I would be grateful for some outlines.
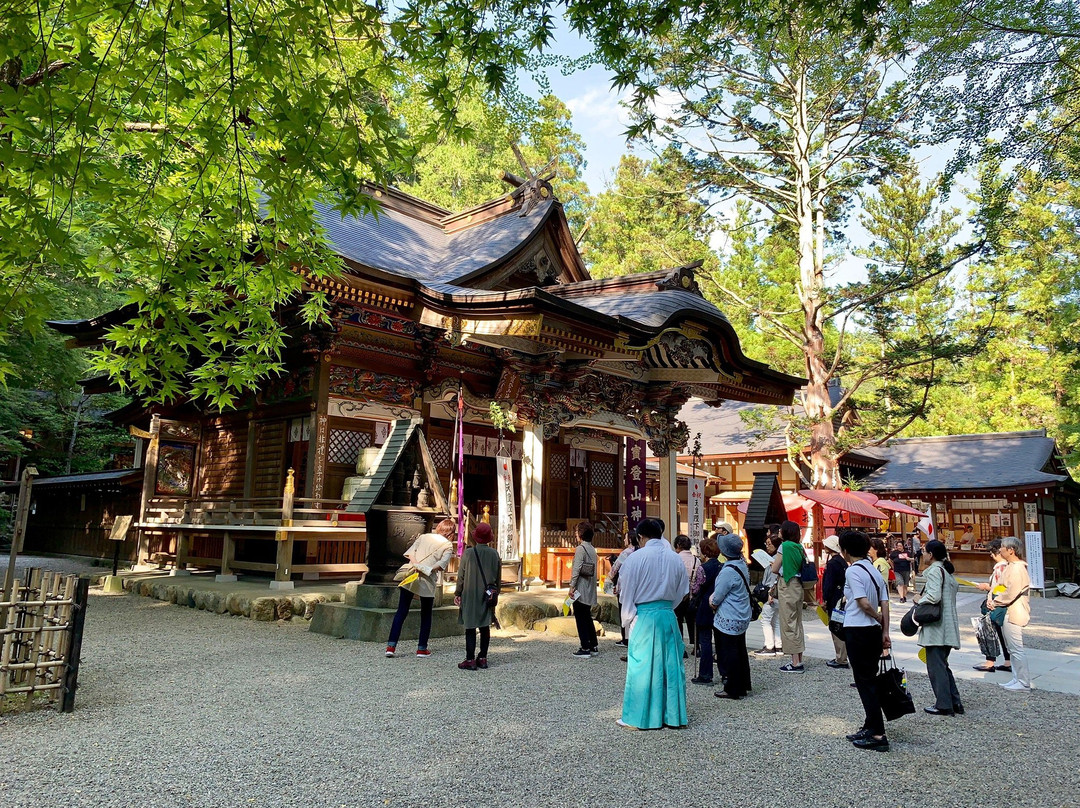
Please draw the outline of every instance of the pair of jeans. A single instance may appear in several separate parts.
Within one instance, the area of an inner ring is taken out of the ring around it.
[[[845,639],[829,631],[834,647],[834,659],[837,663],[844,664],[848,662],[848,657]]]
[[[998,637],[1001,648],[1001,652],[1006,663],[1010,663],[1011,659],[1010,651],[1004,635],[1003,628],[996,623],[990,621]]]
[[[688,640],[688,645],[694,646],[695,642],[696,616],[696,609],[692,608],[689,599],[684,599],[674,610],[678,623],[681,635],[684,623]]]
[[[935,695],[935,707],[940,710],[954,710],[962,705],[953,674],[948,664],[948,658],[952,649],[948,646],[927,646],[925,649],[927,670],[932,689]]]
[[[580,643],[582,649],[590,651],[598,649],[598,642],[591,611],[592,607],[578,600],[573,602],[573,611]]]
[[[746,643],[745,632],[734,636],[715,629],[714,634],[717,650],[717,657],[727,677],[724,686],[724,691],[732,697],[739,698],[746,696],[751,686],[750,671]]]
[[[712,627],[708,625],[696,624],[696,628],[698,643],[698,656],[699,660],[698,671],[698,678],[707,681],[712,681],[714,659],[712,637]]]
[[[388,647],[396,647],[405,621],[410,609],[413,597],[413,593],[406,589],[399,587],[399,604],[393,620],[388,641]],[[420,626],[418,642],[418,650],[426,650],[431,628],[434,598],[420,596]]]
[[[479,659],[486,659],[487,657],[490,639],[490,626],[485,626],[478,629],[466,629],[465,633],[466,647],[466,659],[471,661],[477,658],[476,649],[476,639],[477,631],[479,631],[480,638]]]
[[[762,626],[764,640],[763,647],[767,650],[780,650],[781,646],[780,605],[776,599],[763,605],[760,619]]]
[[[845,627],[845,638],[849,662],[853,676],[865,713],[863,727],[877,736],[883,736],[885,732],[884,719],[879,700],[876,681],[883,649],[881,626],[858,627]]]
[[[1031,683],[1030,673],[1023,643],[1023,627],[1010,622],[1007,616],[1001,629],[1009,650],[1014,679],[1026,686],[1030,687]]]

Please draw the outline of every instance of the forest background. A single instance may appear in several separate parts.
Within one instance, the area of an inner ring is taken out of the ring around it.
[[[812,380],[803,408],[760,419],[760,429],[786,428],[793,444],[815,446],[814,485],[836,485],[835,460],[844,450],[894,437],[1047,428],[1075,470],[1080,463],[1080,349],[1076,336],[1080,201],[1076,52],[1080,25],[1072,2],[875,4],[755,3],[406,3],[395,18],[378,6],[345,1],[306,11],[280,2],[246,5],[81,2],[23,4],[0,24],[0,170],[4,192],[0,231],[0,456],[36,462],[43,474],[95,470],[127,451],[126,437],[101,417],[134,394],[166,399],[186,394],[223,407],[276,371],[281,332],[270,311],[297,292],[289,261],[337,272],[311,224],[311,203],[328,197],[343,210],[366,210],[362,182],[386,182],[454,210],[505,194],[498,173],[555,164],[555,190],[595,278],[701,262],[702,290],[737,326],[746,354]],[[549,91],[552,71],[607,69],[627,111],[627,146],[607,186],[588,188],[583,143],[566,104]],[[115,334],[119,348],[90,355],[67,350],[44,321],[90,317],[127,302],[139,313]],[[76,381],[93,373],[111,375],[125,393],[87,398]],[[594,48],[584,57],[560,56],[555,29],[571,31]],[[268,266],[250,261],[250,241],[293,245]],[[244,289],[245,306],[225,306],[226,290]],[[839,403],[822,393],[831,381],[847,391]],[[315,322],[325,301],[314,299],[304,312]]]

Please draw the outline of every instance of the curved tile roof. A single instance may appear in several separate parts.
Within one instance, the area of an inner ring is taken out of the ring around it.
[[[326,203],[316,203],[317,218],[326,232],[328,244],[335,252],[356,263],[424,283],[453,282],[484,268],[508,255],[525,242],[545,223],[554,203],[550,198],[535,205],[525,217],[516,210],[448,234],[440,225],[386,206],[377,215],[345,216]]]
[[[979,434],[898,439],[891,441],[879,450],[888,463],[865,478],[865,488],[875,491],[900,491],[990,489],[1060,483],[1068,476],[1043,472],[1055,451],[1055,441],[1040,430],[1026,432]]]
[[[703,298],[691,292],[675,289],[661,291],[655,290],[646,293],[602,294],[568,298],[574,303],[610,316],[619,316],[658,330],[675,317],[691,312],[727,322],[727,318],[719,308]],[[560,297],[560,287],[553,287],[547,290]]]

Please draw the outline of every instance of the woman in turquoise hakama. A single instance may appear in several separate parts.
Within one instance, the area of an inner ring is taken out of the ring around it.
[[[627,674],[623,700],[622,723],[639,729],[682,728],[688,724],[683,656],[685,647],[673,609],[674,604],[670,601],[659,600],[637,604],[637,614],[629,641]]]

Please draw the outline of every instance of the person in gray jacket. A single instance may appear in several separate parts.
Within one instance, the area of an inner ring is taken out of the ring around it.
[[[590,658],[598,653],[598,641],[592,617],[592,608],[598,601],[596,576],[597,568],[597,553],[592,544],[594,530],[589,522],[580,522],[575,527],[575,534],[579,542],[574,556],[569,584],[569,598],[576,598],[572,604],[581,647],[571,655],[577,658]]]
[[[942,542],[934,540],[926,544],[924,551],[932,560],[924,572],[925,587],[918,601],[923,604],[941,604],[941,620],[919,626],[918,644],[925,648],[927,671],[935,697],[935,705],[923,709],[933,715],[950,715],[963,714],[964,710],[953,674],[947,663],[951,650],[960,648],[960,638],[956,602],[958,583],[953,575],[954,569],[948,558],[947,548]]]

